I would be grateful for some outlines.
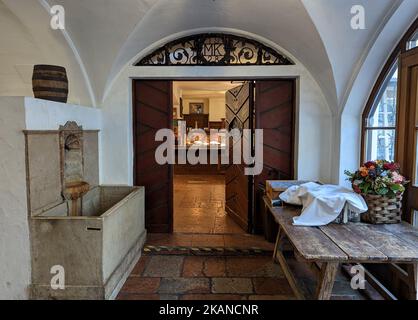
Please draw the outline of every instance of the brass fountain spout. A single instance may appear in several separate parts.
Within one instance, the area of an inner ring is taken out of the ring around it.
[[[86,182],[81,181],[81,182],[68,183],[65,188],[65,198],[72,201],[72,206],[70,214],[70,216],[79,216],[78,204],[78,200],[84,196],[86,194],[87,194],[90,189],[90,185]]]

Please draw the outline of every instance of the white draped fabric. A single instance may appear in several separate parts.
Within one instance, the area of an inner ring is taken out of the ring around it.
[[[294,205],[302,205],[303,209],[302,214],[298,217],[294,217],[294,225],[305,226],[323,226],[331,223],[337,219],[344,209],[357,213],[365,213],[368,209],[366,202],[361,195],[355,193],[351,190],[340,186],[332,185],[321,185],[314,183],[307,183],[300,186],[295,186],[291,187],[286,191],[280,195],[280,199],[286,203]]]

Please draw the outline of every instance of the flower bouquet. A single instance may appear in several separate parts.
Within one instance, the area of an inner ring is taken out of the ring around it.
[[[404,177],[399,172],[400,168],[399,164],[382,160],[370,161],[366,163],[357,171],[353,173],[345,170],[345,173],[352,184],[353,190],[363,196],[369,207],[369,211],[362,217],[365,222],[376,224],[397,223],[401,222],[402,209],[402,199],[406,184],[408,183]]]

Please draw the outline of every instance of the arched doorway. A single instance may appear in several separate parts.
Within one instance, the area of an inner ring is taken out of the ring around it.
[[[296,81],[294,77],[279,79],[258,77],[252,78],[235,77],[231,76],[219,80],[239,81],[245,85],[236,84],[234,89],[226,91],[225,95],[230,101],[229,113],[225,115],[227,127],[234,127],[238,119],[241,128],[264,129],[264,167],[260,175],[247,177],[244,173],[244,167],[231,164],[225,168],[225,208],[230,217],[246,232],[262,231],[262,220],[260,210],[257,206],[257,195],[261,194],[266,180],[287,180],[295,178],[294,162],[295,132]],[[157,80],[134,79],[133,87],[134,184],[146,186],[146,226],[150,233],[173,233],[173,175],[174,169],[172,165],[161,166],[156,164],[154,157],[156,149],[160,143],[154,141],[157,130],[173,127],[173,81],[186,81],[182,78],[170,79],[161,78]],[[135,63],[136,67],[146,66],[163,67],[187,66],[188,68],[199,67],[227,67],[232,69],[238,66],[293,66],[294,62],[281,53],[254,40],[228,34],[209,33],[190,36],[170,42]],[[205,80],[205,78],[194,77],[193,81]]]

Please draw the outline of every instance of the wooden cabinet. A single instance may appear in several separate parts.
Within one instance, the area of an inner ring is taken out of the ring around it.
[[[196,128],[196,124],[197,124],[197,128],[201,129],[208,128],[209,126],[209,114],[184,114],[184,119],[186,122],[187,123],[186,125],[189,129],[189,127]]]

